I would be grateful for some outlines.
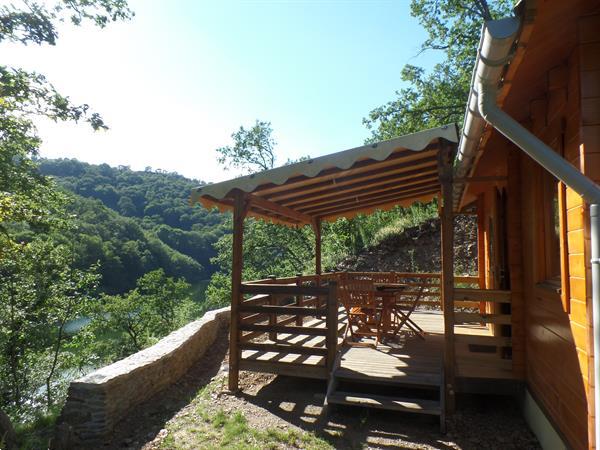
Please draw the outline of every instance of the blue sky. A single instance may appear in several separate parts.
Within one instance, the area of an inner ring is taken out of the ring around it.
[[[407,62],[430,68],[440,55],[429,53],[415,57],[426,34],[410,15],[409,0],[382,1],[252,1],[134,0],[129,2],[137,15],[131,22],[112,25],[103,31],[87,26],[78,29],[64,27],[56,47],[0,45],[4,63],[39,71],[76,102],[85,102],[101,113],[111,128],[108,132],[94,133],[85,126],[39,122],[39,132],[44,141],[41,155],[51,157],[74,157],[89,162],[131,166],[134,170],[149,166],[212,182],[234,177],[236,172],[225,172],[217,165],[215,148],[230,144],[230,134],[241,125],[250,125],[257,119],[272,121],[279,163],[304,155],[317,156],[361,145],[370,134],[361,122],[370,110],[392,99],[396,90],[401,88],[400,71]]]

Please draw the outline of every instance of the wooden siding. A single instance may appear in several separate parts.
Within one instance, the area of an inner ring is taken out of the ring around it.
[[[482,234],[486,273],[485,288],[500,288],[502,265],[501,249],[502,239],[506,242],[508,279],[513,296],[511,308],[513,375],[524,376],[528,386],[570,447],[578,449],[594,448],[593,369],[589,216],[587,207],[582,198],[569,188],[565,188],[560,217],[561,229],[561,293],[544,281],[548,275],[546,249],[543,224],[547,219],[541,209],[545,170],[497,133],[492,133],[473,176],[506,175],[507,182],[470,184],[467,195],[479,199],[480,213],[479,222],[484,228]],[[513,105],[528,105],[528,118],[520,111],[522,123],[541,139],[596,182],[600,182],[600,34],[600,14],[581,16],[575,21],[579,41],[566,48],[556,63],[536,72],[538,79],[518,71],[512,81],[515,89],[508,94],[507,103]],[[506,191],[506,231],[500,236],[502,217],[501,194]],[[538,46],[525,59],[538,57]],[[536,87],[529,93],[521,88],[526,85]],[[505,330],[498,326],[494,332],[500,336]]]
[[[580,64],[579,79],[581,106],[581,119],[579,155],[572,155],[578,162],[582,171],[596,182],[600,184],[600,37],[598,33],[600,26],[600,13],[580,18],[578,26],[579,49],[578,54]],[[588,394],[588,425],[590,442],[594,442],[594,397],[593,348],[591,344],[593,342],[591,286],[589,210],[580,208],[573,211],[574,221],[569,233],[578,244],[577,250],[583,255],[585,270],[582,277],[572,281],[572,306],[576,308],[577,316],[572,311],[572,316],[576,317],[576,323],[581,335],[580,341],[585,339],[589,342],[587,356],[578,344],[578,353],[580,364],[589,381]]]
[[[560,294],[543,284],[545,271],[544,265],[545,257],[544,238],[539,236],[541,219],[539,205],[544,170],[527,157],[522,156],[523,194],[523,249],[525,261],[524,283],[527,291],[526,313],[527,327],[526,341],[528,385],[571,446],[576,449],[585,449],[593,439],[587,400],[589,393],[589,361],[590,351],[586,302],[586,256],[584,234],[586,225],[584,201],[572,189],[566,188],[564,211],[560,211],[561,221],[566,224],[566,230],[562,228],[561,254],[567,264],[562,273],[569,273],[561,281],[561,289],[569,297],[562,300]],[[583,169],[581,162],[582,156],[580,75],[581,63],[580,48],[576,46],[565,61],[544,74],[547,84],[545,95],[531,102],[531,129],[534,133],[578,168]]]

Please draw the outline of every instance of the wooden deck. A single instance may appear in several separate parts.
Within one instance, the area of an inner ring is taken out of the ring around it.
[[[439,311],[417,311],[410,317],[427,333],[424,340],[410,333],[404,334],[399,340],[388,345],[378,345],[376,349],[371,347],[343,347],[338,373],[356,379],[386,381],[393,383],[428,385],[439,385],[442,367],[444,339],[443,330],[443,314]],[[459,336],[456,346],[457,376],[476,378],[512,378],[512,363],[510,359],[504,360],[496,353],[485,353],[473,352],[469,344],[461,341],[460,337],[472,336],[485,338],[479,341],[485,343],[485,339],[493,337],[488,327],[477,324],[455,325],[455,336]]]
[[[410,317],[427,333],[424,340],[411,333],[402,334],[397,341],[372,347],[357,347],[342,345],[342,337],[345,325],[345,315],[340,308],[338,319],[338,346],[341,353],[337,373],[342,377],[383,382],[435,386],[440,384],[442,368],[444,338],[443,317],[441,311],[417,311]],[[486,339],[494,340],[488,327],[477,324],[455,325],[457,373],[458,377],[506,379],[512,379],[512,360],[502,358],[496,353],[473,351],[473,346],[468,342],[478,342],[485,347]],[[325,361],[325,356],[253,350],[243,350],[240,368],[244,370],[252,370],[315,378],[324,378],[322,371],[312,371],[311,367],[323,368]],[[266,340],[260,344],[299,345],[315,348],[325,348],[325,336],[308,336],[278,332],[276,341]],[[305,327],[323,328],[326,320],[317,318],[304,323]],[[462,341],[461,337],[470,337]]]

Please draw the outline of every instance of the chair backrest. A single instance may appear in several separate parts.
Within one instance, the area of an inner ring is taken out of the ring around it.
[[[356,306],[372,306],[375,302],[375,292],[373,284],[373,279],[369,274],[351,273],[342,273],[340,276],[339,290],[340,300],[346,309]]]

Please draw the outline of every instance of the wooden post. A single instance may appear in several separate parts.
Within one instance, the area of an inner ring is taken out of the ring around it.
[[[445,393],[445,404],[447,413],[453,413],[455,406],[455,355],[454,332],[454,301],[453,297],[454,283],[454,244],[453,213],[452,209],[453,197],[452,165],[453,145],[446,141],[442,140],[439,155],[439,171],[442,188],[441,241],[442,273],[441,287],[444,321],[444,367]]]
[[[303,296],[301,295],[296,295],[295,300],[295,305],[299,307],[303,306]],[[303,316],[297,314],[296,319],[296,326],[302,326],[303,324]],[[298,287],[302,286],[302,274],[297,274],[296,277],[296,284]]]
[[[312,226],[315,236],[315,275],[321,275],[322,271],[322,264],[321,243],[322,239],[321,232],[321,219],[315,218],[312,222]]]
[[[479,289],[486,289],[485,262],[485,205],[484,194],[479,194],[477,201],[477,251],[478,273],[478,285]],[[486,312],[486,302],[480,302],[479,308],[482,315]]]
[[[275,306],[279,304],[279,297],[274,294],[270,294],[267,303],[272,306]],[[277,323],[277,317],[273,312],[269,316],[268,322],[270,326],[275,326]],[[269,340],[273,341],[277,341],[277,333],[271,331],[268,336]],[[277,277],[274,275],[268,275],[268,279],[272,280],[275,284]]]
[[[327,311],[326,322],[327,332],[326,337],[327,359],[326,361],[328,373],[330,377],[337,352],[337,332],[338,316],[337,293],[337,282],[332,280],[329,283],[329,290],[326,301],[327,303]]]
[[[316,285],[321,286],[322,263],[321,244],[321,220],[315,217],[311,223],[315,236],[315,263]],[[316,304],[317,308],[322,306],[320,298],[317,298]]]
[[[242,300],[241,293],[242,274],[243,264],[243,226],[246,213],[246,202],[242,191],[234,191],[234,198],[233,223],[233,243],[232,266],[232,290],[230,320],[230,339],[228,387],[231,392],[237,391],[239,386],[239,366],[241,355],[239,348],[240,335],[239,326],[240,321],[239,314],[239,307]]]

